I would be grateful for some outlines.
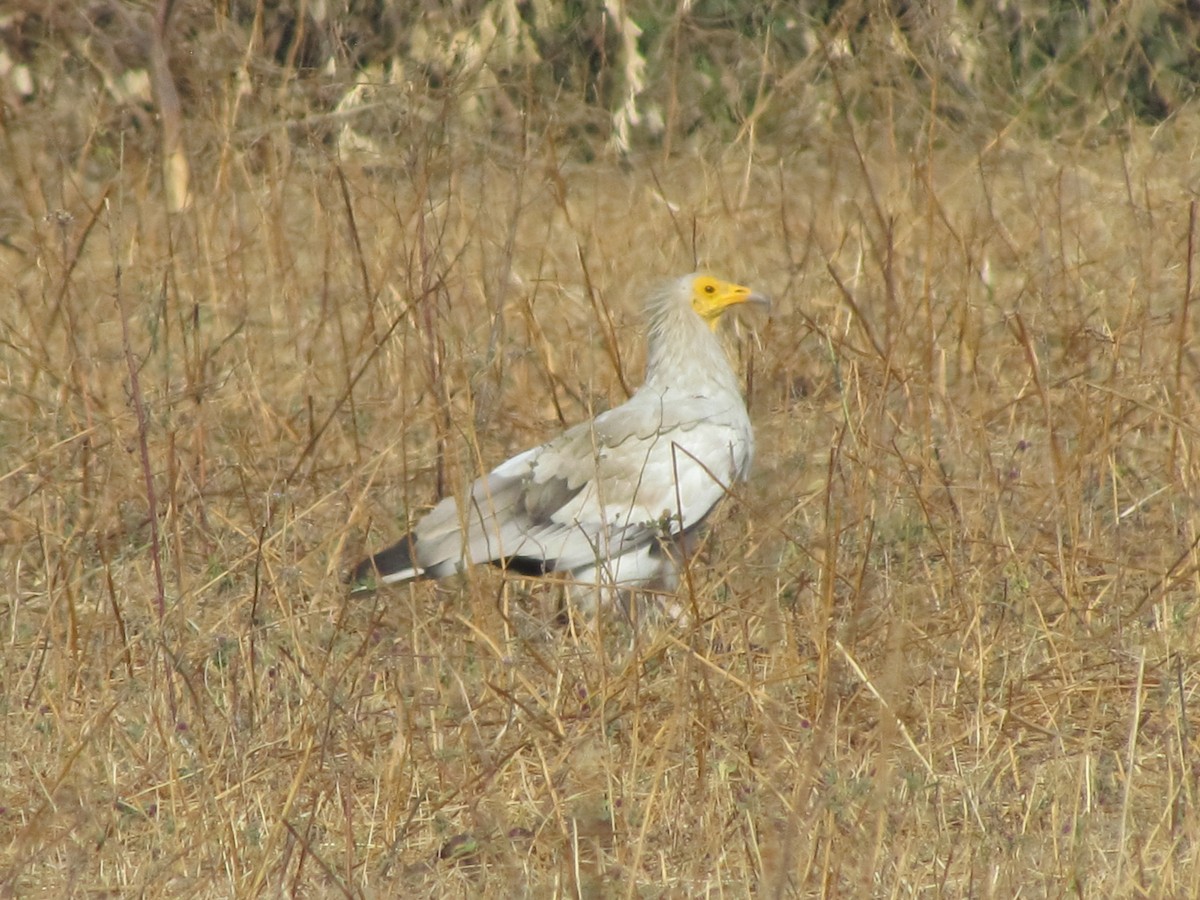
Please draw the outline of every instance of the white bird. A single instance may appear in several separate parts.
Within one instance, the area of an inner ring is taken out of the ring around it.
[[[648,354],[645,382],[626,402],[568,430],[547,443],[518,454],[472,484],[463,502],[451,495],[436,505],[397,543],[358,564],[351,577],[358,590],[419,579],[446,577],[475,564],[490,563],[525,576],[567,571],[574,580],[572,599],[583,612],[634,589],[670,591],[677,587],[680,567],[705,520],[734,482],[746,479],[753,455],[753,433],[738,382],[715,331],[722,314],[733,305],[769,302],[751,289],[703,274],[692,274],[660,284],[647,298]]]

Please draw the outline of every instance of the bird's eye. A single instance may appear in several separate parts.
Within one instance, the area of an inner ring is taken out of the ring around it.
[[[713,294],[715,291],[715,286],[710,283],[704,286],[705,293],[709,294]]]

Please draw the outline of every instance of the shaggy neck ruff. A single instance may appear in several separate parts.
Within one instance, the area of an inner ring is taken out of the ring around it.
[[[646,308],[648,323],[648,351],[645,387],[658,389],[673,388],[696,393],[706,393],[713,388],[740,394],[739,386],[720,341],[709,325],[692,307],[692,283],[695,276],[690,275],[663,284],[651,293]]]

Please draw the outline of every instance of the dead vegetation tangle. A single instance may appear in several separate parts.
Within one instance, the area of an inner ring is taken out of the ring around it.
[[[156,166],[118,159],[105,179],[64,171],[30,150],[9,176],[15,191],[0,268],[6,301],[0,314],[3,686],[0,871],[7,894],[127,892],[177,896],[458,894],[604,896],[1198,896],[1196,763],[1198,578],[1196,485],[1195,136],[1178,122],[1084,145],[1001,131],[982,141],[949,133],[906,146],[884,119],[868,126],[840,118],[806,144],[744,139],[643,157],[582,161],[547,133],[506,141],[447,130],[425,145],[410,133],[391,167],[364,167],[276,130],[194,167],[190,207],[169,213]],[[348,563],[477,471],[621,399],[641,378],[640,283],[699,262],[775,295],[772,320],[730,336],[760,437],[755,476],[725,507],[683,590],[698,619],[686,629],[556,625],[556,586],[487,572],[350,599],[340,579]],[[10,120],[9,147],[33,142]]]

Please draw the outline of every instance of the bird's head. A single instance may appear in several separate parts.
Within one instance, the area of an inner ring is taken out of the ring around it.
[[[693,310],[715,331],[721,317],[730,307],[749,303],[769,306],[768,298],[742,285],[723,281],[706,274],[697,274],[690,277],[690,300]]]

